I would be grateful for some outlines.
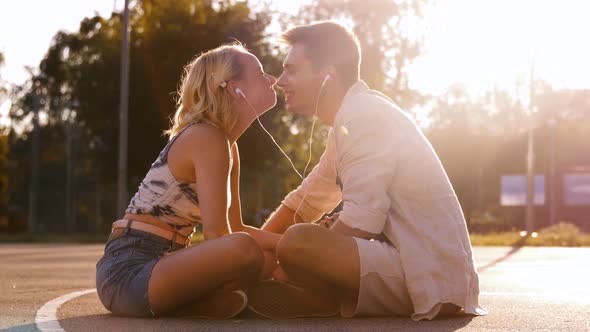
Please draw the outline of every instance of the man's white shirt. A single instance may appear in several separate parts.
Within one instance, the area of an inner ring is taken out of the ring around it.
[[[287,195],[282,204],[297,212],[304,221],[312,222],[331,211],[343,200],[343,208],[338,218],[349,227],[374,234],[381,234],[399,252],[409,293],[414,307],[413,319],[433,319],[438,313],[441,303],[454,303],[463,307],[467,314],[482,315],[488,313],[478,305],[479,279],[474,265],[472,250],[464,217],[455,193],[439,159],[428,141],[412,119],[383,94],[370,89],[362,80],[350,87],[343,100],[328,136],[327,146],[318,163],[298,188]]]

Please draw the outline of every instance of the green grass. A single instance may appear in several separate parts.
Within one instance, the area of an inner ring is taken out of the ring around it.
[[[96,244],[105,244],[109,236],[109,233],[101,234],[37,234],[17,233],[19,234],[0,234],[0,243],[73,243]],[[203,233],[195,233],[192,239],[192,243],[195,244],[203,241]]]
[[[203,233],[199,232],[195,232],[193,235],[192,240],[192,244],[196,244],[205,240],[204,239]]]
[[[590,234],[581,232],[575,225],[568,223],[561,223],[544,229],[539,230],[537,237],[522,237],[517,231],[482,234],[470,234],[472,246],[544,246],[567,247],[590,247]],[[70,235],[60,234],[0,234],[0,243],[89,243],[104,244],[108,238],[108,234],[74,234]],[[203,234],[199,232],[194,234],[192,240],[192,245],[204,241]]]
[[[470,234],[472,246],[537,246],[560,247],[590,247],[590,234],[581,232],[577,226],[569,223],[560,223],[553,226],[539,230],[536,237],[530,235],[525,237],[521,236],[519,232],[507,232],[483,234]]]
[[[0,243],[83,243],[88,244],[93,243],[97,244],[102,243],[106,243],[109,235],[108,234],[31,234],[24,233],[20,234],[0,234]]]

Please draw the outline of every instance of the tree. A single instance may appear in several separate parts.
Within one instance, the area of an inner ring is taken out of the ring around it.
[[[350,19],[353,23],[355,32],[358,36],[361,43],[363,60],[361,66],[361,76],[374,88],[382,89],[404,107],[414,104],[422,100],[420,95],[408,88],[405,67],[419,52],[420,41],[412,41],[400,30],[401,18],[411,12],[420,15],[419,8],[427,1],[421,0],[412,0],[403,2],[385,1],[374,1],[369,5],[355,1],[345,0],[330,1],[324,0],[315,0],[308,6],[302,7],[297,17],[283,14],[278,17],[283,30],[297,24],[307,24],[313,21],[328,19]],[[309,138],[312,119],[293,114],[274,111],[263,116],[263,121],[269,125],[269,130],[293,161],[299,172],[303,173],[308,160],[312,161],[306,171],[307,175],[318,161],[320,155],[324,149],[328,131],[328,127],[316,122],[310,156]],[[301,181],[289,164],[278,151],[271,146],[257,151],[266,151],[267,155],[262,158],[254,152],[248,155],[265,161],[257,165],[262,172],[254,172],[246,167],[246,177],[255,177],[259,183],[262,179],[260,173],[272,174],[273,176],[264,178],[266,186],[257,185],[255,193],[262,196],[255,200],[263,204],[257,207],[276,207],[287,192],[295,188]],[[281,61],[284,57],[284,48],[275,46],[273,50]],[[270,139],[263,143],[259,140],[257,144],[270,144]],[[280,100],[278,109],[282,110],[284,106]],[[251,130],[245,135],[244,140],[248,139]],[[276,69],[277,75],[281,69]]]
[[[14,121],[25,125],[32,112],[32,96],[39,96],[42,101],[42,112],[48,119],[42,130],[42,158],[42,177],[50,175],[49,160],[58,160],[64,166],[65,154],[64,133],[67,127],[64,119],[70,113],[75,124],[76,141],[74,145],[75,177],[77,181],[77,212],[80,219],[91,219],[95,210],[108,220],[120,215],[122,211],[114,211],[118,132],[119,67],[121,28],[121,15],[115,13],[109,18],[97,16],[83,19],[77,33],[58,32],[37,71],[47,77],[35,93],[28,82],[16,91],[11,114]],[[236,39],[244,43],[265,65],[269,72],[277,74],[281,68],[273,50],[264,40],[270,17],[266,11],[252,12],[246,3],[229,1],[213,2],[204,0],[154,1],[135,1],[131,13],[129,133],[129,185],[135,189],[166,142],[161,132],[169,126],[169,118],[175,110],[174,95],[184,66],[196,55],[204,51]],[[249,172],[263,173],[278,157],[274,150],[267,148],[263,132],[254,129],[240,140],[244,169]],[[62,179],[44,187],[48,190],[63,190]],[[281,115],[275,112],[264,117],[263,122],[277,122]],[[28,136],[26,131],[13,142],[22,141],[25,147]],[[246,191],[253,191],[255,186],[248,182],[241,187]],[[278,171],[266,173],[264,179],[272,179]],[[27,179],[23,176],[23,188],[27,188]],[[270,198],[275,202],[280,196],[276,194]],[[15,172],[25,172],[19,168]]]
[[[383,91],[399,104],[403,109],[409,109],[423,101],[422,95],[408,86],[408,75],[406,71],[407,67],[421,52],[422,39],[412,39],[404,29],[403,24],[408,17],[421,17],[423,8],[429,0],[404,0],[400,1],[386,0],[359,1],[351,0],[314,0],[311,4],[301,9],[299,16],[299,22],[304,23],[321,20],[338,20],[351,22],[352,29],[359,38],[362,51],[361,76],[372,88]]]
[[[7,88],[6,88],[1,75],[0,76],[0,106],[5,101],[7,94]],[[0,52],[0,70],[4,65],[4,56],[2,52]]]
[[[8,202],[8,151],[9,153],[8,138],[5,132],[7,131],[0,127],[0,218],[4,218],[7,214]],[[6,101],[8,94],[8,89],[2,78],[0,74],[0,106]],[[2,68],[4,64],[4,55],[0,51],[0,68]]]
[[[346,0],[314,0],[310,5],[302,7],[297,16],[282,15],[279,20],[283,30],[298,24],[307,24],[321,20],[349,21],[360,42],[362,51],[361,76],[371,87],[385,92],[403,108],[408,108],[423,101],[421,95],[408,87],[408,79],[405,68],[421,51],[421,40],[411,40],[402,29],[403,18],[412,15],[421,16],[421,7],[428,1],[424,0],[394,1],[390,0],[380,0],[365,2]],[[285,124],[280,131],[272,132],[278,136],[278,141],[283,143],[288,154],[293,156],[298,169],[303,170],[309,157],[309,128],[313,127],[310,119],[288,114],[281,119]],[[312,160],[308,172],[317,162],[325,144],[328,128],[318,123],[313,137]],[[301,180],[291,175],[291,181],[285,183],[287,191],[293,189]]]
[[[466,86],[461,84],[452,85],[444,95],[430,98],[429,104],[431,124],[426,131],[446,170],[468,219],[478,213],[485,212],[489,203],[499,204],[500,190],[500,176],[508,174],[524,174],[528,130],[531,125],[535,141],[535,170],[540,173],[547,169],[550,121],[554,122],[558,128],[556,136],[564,142],[560,146],[558,158],[561,162],[583,160],[579,155],[581,143],[573,143],[580,135],[575,133],[576,124],[580,124],[577,130],[587,130],[588,126],[583,120],[590,118],[590,93],[586,91],[555,91],[545,82],[538,80],[534,84],[532,103],[531,107],[511,93],[497,87],[481,96],[474,97],[467,94]],[[528,97],[530,87],[518,82],[515,90],[521,92]],[[529,116],[529,108],[538,110]]]

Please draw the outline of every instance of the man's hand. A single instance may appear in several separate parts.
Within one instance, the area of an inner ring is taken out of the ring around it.
[[[331,216],[327,216],[322,219],[319,223],[319,225],[325,228],[330,229],[338,219],[339,214],[337,213],[335,213]]]
[[[286,281],[290,281],[290,280],[284,270],[279,266],[278,265],[274,271],[273,270],[272,276],[274,280]]]
[[[270,278],[273,276],[273,272],[278,266],[277,260],[276,256],[275,251],[270,251],[266,250],[262,253],[264,253],[264,257],[265,259],[263,271],[261,277],[262,281]]]

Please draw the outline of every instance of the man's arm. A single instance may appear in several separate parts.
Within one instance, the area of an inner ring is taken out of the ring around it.
[[[330,131],[326,148],[318,163],[298,188],[287,195],[280,206],[271,216],[262,229],[275,233],[283,233],[290,226],[296,223],[309,222],[315,221],[322,217],[324,213],[332,211],[342,199],[340,188],[336,182],[336,175],[332,137],[332,132]]]
[[[396,148],[399,148],[401,134],[389,112],[382,108],[389,106],[373,97],[359,98],[349,105],[346,113],[343,113],[335,125],[345,127],[346,131],[336,131],[335,141],[337,146],[338,170],[343,186],[342,192],[343,208],[339,215],[339,221],[349,228],[371,234],[380,234],[383,230],[391,204],[389,190],[394,180],[396,161]],[[333,230],[347,232],[340,224]]]
[[[326,217],[320,222],[320,226],[330,229],[330,230],[341,234],[347,236],[361,238],[369,240],[375,237],[376,234],[366,232],[362,230],[349,227],[338,218],[339,214],[337,213],[330,217]]]
[[[263,225],[262,229],[269,232],[281,234],[285,232],[287,228],[296,223],[302,223],[303,221],[299,215],[295,215],[295,211],[290,208],[286,206],[281,204],[277,210],[271,215],[267,222]]]

